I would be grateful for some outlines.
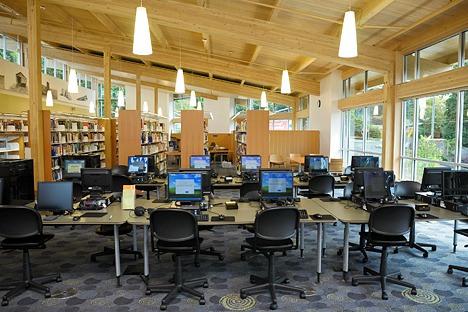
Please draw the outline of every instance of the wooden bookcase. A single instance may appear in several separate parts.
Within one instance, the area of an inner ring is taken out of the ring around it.
[[[269,165],[269,111],[263,110],[247,110],[246,118],[248,129],[247,127],[246,140],[246,154],[251,155],[260,155],[262,160],[262,168],[267,168]]]
[[[204,112],[201,110],[181,110],[181,144],[180,148],[181,154],[181,168],[189,168],[189,159],[190,155],[201,155],[205,154],[205,144],[207,143],[208,137],[206,126],[206,122],[204,118]]]
[[[17,114],[0,114],[0,159],[25,159],[25,152],[28,148],[28,119],[27,115]]]
[[[138,110],[120,110],[118,120],[118,138],[119,142],[118,151],[118,158],[119,164],[123,165],[127,165],[128,160],[128,156],[140,155],[141,151],[141,112]]]

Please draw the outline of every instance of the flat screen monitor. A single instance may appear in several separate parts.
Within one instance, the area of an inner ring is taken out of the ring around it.
[[[442,196],[446,199],[456,199],[462,196],[468,196],[468,170],[454,170],[452,171],[443,171],[442,174],[443,178],[442,181],[443,182],[442,189]]]
[[[450,167],[428,167],[424,168],[422,180],[421,185],[421,191],[430,191],[440,195],[442,191],[442,172],[448,171],[452,171]]]
[[[259,171],[261,167],[261,156],[259,155],[242,155],[241,158],[241,172]]]
[[[88,168],[99,168],[101,167],[100,156],[99,154],[94,155],[94,154],[90,155],[70,155],[62,156],[61,159],[62,168],[64,168],[66,160],[84,160],[85,162],[85,167]]]
[[[327,156],[306,155],[304,159],[304,171],[313,174],[321,174],[328,173],[329,169],[329,160]]]
[[[190,168],[195,169],[209,169],[211,168],[210,161],[210,155],[191,155],[190,158]]]
[[[202,186],[202,173],[198,172],[168,172],[168,199],[174,201],[181,201],[186,202],[201,201],[203,197]]]
[[[195,169],[189,168],[191,169],[180,169],[179,172],[200,173],[202,174],[202,191],[203,195],[210,195],[212,192],[211,172],[211,169]]]
[[[83,159],[65,159],[64,162],[64,167],[62,171],[62,178],[65,180],[81,179],[81,169],[86,167],[86,161]]]
[[[353,191],[351,191],[355,194],[359,194],[363,193],[364,187],[364,172],[368,171],[370,172],[379,171],[383,171],[383,168],[376,168],[360,167],[355,168],[353,183]]]
[[[351,165],[351,170],[355,172],[355,168],[359,167],[360,168],[364,167],[371,168],[378,168],[379,166],[379,158],[375,156],[352,156]]]
[[[128,172],[129,174],[138,175],[144,175],[148,174],[148,170],[149,160],[148,156],[128,156]]]
[[[377,200],[381,200],[386,198],[391,195],[391,185],[393,184],[394,178],[393,179],[394,174],[393,171],[374,171],[376,170],[369,171],[365,170],[367,171],[363,171],[364,197],[368,201]]]
[[[262,199],[293,198],[293,172],[288,170],[260,170],[260,195]]]
[[[109,193],[112,192],[112,173],[110,168],[83,168],[81,171],[81,181],[82,187],[84,192],[89,192],[92,197],[100,196],[105,193]]]
[[[37,209],[43,211],[47,211],[52,212],[55,214],[62,214],[73,210],[73,182],[38,182],[37,199]]]

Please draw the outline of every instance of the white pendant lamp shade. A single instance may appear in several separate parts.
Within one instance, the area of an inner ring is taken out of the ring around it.
[[[46,106],[48,107],[52,107],[53,105],[53,99],[51,90],[48,90],[46,96]]]
[[[192,90],[190,96],[190,107],[196,107],[197,105],[196,99],[196,95],[194,90]]]
[[[283,69],[282,76],[281,93],[283,94],[287,94],[291,93],[291,89],[290,85],[289,76],[288,70],[285,69],[284,71]]]
[[[143,109],[142,107],[143,112],[147,113],[149,110],[147,101],[144,101],[143,104]]]
[[[133,53],[137,55],[152,55],[152,46],[148,21],[147,12],[145,7],[140,6],[136,8],[136,12],[134,32]]]
[[[202,110],[202,105],[200,101],[198,101],[197,106],[197,110]]]
[[[268,107],[267,97],[266,96],[266,92],[264,91],[262,91],[261,96],[260,103],[260,107],[264,108],[267,107]]]
[[[89,108],[89,113],[90,113],[94,114],[95,112],[95,105],[94,101],[90,101]]]
[[[72,68],[71,68],[69,73],[68,90],[69,93],[78,93],[78,87],[76,70]]]
[[[114,113],[114,117],[117,117],[115,118],[119,117],[119,109],[120,108],[116,107]]]
[[[122,107],[125,106],[125,101],[124,97],[123,92],[124,91],[120,90],[118,92],[118,107]]]
[[[345,13],[342,30],[340,43],[338,56],[344,58],[358,57],[357,46],[356,26],[355,21],[355,15],[354,11],[347,11]]]
[[[177,71],[177,74],[175,88],[175,93],[180,94],[186,93],[185,92],[185,86],[184,79],[183,70],[179,68]]]
[[[373,115],[376,116],[377,116],[379,112],[378,107],[378,105],[375,105],[373,111]]]
[[[158,115],[161,116],[162,116],[162,108],[160,107],[158,107]]]

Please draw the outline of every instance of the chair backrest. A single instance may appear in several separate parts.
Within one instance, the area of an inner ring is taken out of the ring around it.
[[[398,181],[396,182],[395,183],[394,192],[396,197],[399,198],[413,198],[415,197],[415,193],[420,191],[421,189],[421,185],[419,182],[415,181]]]
[[[123,185],[130,185],[134,184],[131,179],[127,176],[123,175],[112,175],[112,192],[122,192],[123,190]]]
[[[271,162],[280,163],[285,162],[285,160],[283,156],[282,155],[272,154],[271,154],[269,158],[270,163]]]
[[[114,165],[111,169],[112,175],[123,175],[127,176],[129,175],[128,170],[128,166],[126,165]]]
[[[248,183],[242,183],[240,189],[240,197],[246,199],[255,201],[260,199],[259,188],[259,183],[252,183],[246,182]]]
[[[187,210],[172,208],[160,208],[153,211],[150,216],[150,222],[152,237],[168,242],[176,243],[195,239],[198,246],[198,225],[195,216]]]
[[[415,216],[415,210],[412,206],[404,204],[389,204],[377,207],[371,211],[369,222],[369,229],[370,233],[375,233],[388,236],[395,236],[407,234],[409,232],[414,228]]]
[[[351,198],[352,196],[353,186],[353,182],[348,182],[345,186],[343,190],[343,197],[346,198]]]
[[[7,238],[24,238],[40,234],[42,234],[42,220],[39,212],[31,208],[23,206],[1,205],[0,208],[0,236]]]
[[[320,175],[316,175],[312,176],[309,180],[309,192],[313,194],[334,194],[334,189],[335,181],[334,177],[328,174],[322,174]]]
[[[73,182],[73,195],[74,201],[80,200],[83,196],[83,191],[81,183],[75,182]]]
[[[299,221],[300,217],[298,208],[277,207],[279,208],[271,208],[260,211],[257,215],[254,224],[255,238],[270,240],[284,240],[296,236],[296,247],[297,245],[299,230]]]
[[[352,171],[351,170],[351,166],[346,166],[343,171],[343,174],[346,175],[351,175]]]

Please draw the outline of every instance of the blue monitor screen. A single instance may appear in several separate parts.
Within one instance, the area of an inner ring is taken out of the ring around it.
[[[208,155],[193,155],[191,156],[190,157],[190,168],[197,169],[209,169],[211,168],[210,163],[210,156]]]
[[[64,160],[64,167],[62,175],[62,178],[66,180],[69,179],[77,179],[81,178],[81,169],[86,167],[85,166],[85,160],[83,159],[68,159]]]
[[[128,159],[128,174],[144,175],[148,173],[148,168],[149,160],[147,156],[129,156]]]
[[[261,156],[257,155],[242,155],[241,158],[241,170],[242,172],[249,171],[256,171],[260,170],[261,166]]]
[[[293,171],[267,170],[260,170],[260,181],[261,187],[260,192],[262,198],[278,198],[293,197]]]
[[[319,156],[307,155],[304,160],[305,162],[305,166],[304,170],[311,173],[327,173],[329,169],[329,164],[328,157],[326,156]]]
[[[172,172],[168,174],[168,199],[174,201],[201,201],[203,196],[202,187],[202,173],[198,172]]]
[[[48,211],[53,212],[56,214],[62,214],[67,211],[73,211],[73,182],[69,182],[38,182],[37,205],[37,209],[43,211]]]

